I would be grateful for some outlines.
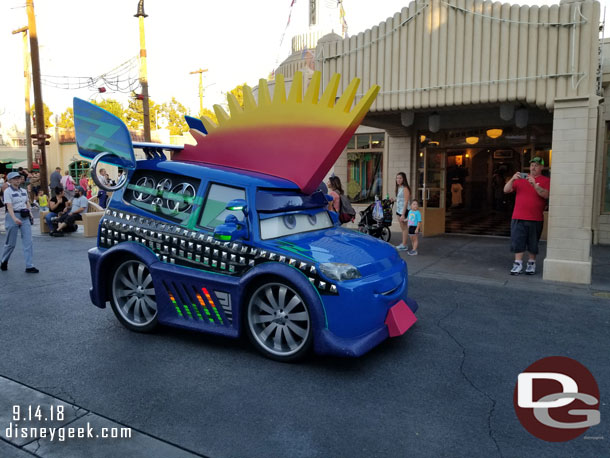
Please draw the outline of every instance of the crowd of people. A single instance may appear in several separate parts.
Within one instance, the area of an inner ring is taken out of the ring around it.
[[[20,168],[16,171],[0,175],[0,207],[4,207],[6,236],[0,259],[0,271],[8,271],[8,262],[15,248],[18,234],[21,233],[22,244],[27,273],[38,273],[39,271],[33,264],[32,232],[31,228],[34,223],[33,208],[39,208],[41,212],[47,212],[44,217],[52,236],[61,237],[66,233],[77,231],[76,221],[82,220],[82,215],[87,212],[88,200],[93,196],[97,197],[101,206],[105,208],[108,200],[105,191],[98,190],[94,183],[86,172],[82,173],[77,182],[67,169],[63,174],[59,166],[50,174],[49,189],[42,189],[39,171]],[[105,183],[112,183],[108,173],[103,169],[100,170],[101,178]]]
[[[88,200],[95,194],[102,209],[108,204],[106,191],[96,189],[85,171],[76,182],[67,169],[62,176],[61,168],[57,167],[50,177],[49,190],[41,189],[40,171],[21,168],[6,175],[0,173],[0,207],[4,206],[6,212],[5,225],[7,234],[0,261],[0,270],[7,271],[9,259],[15,247],[18,233],[21,232],[22,242],[27,273],[39,272],[33,265],[31,226],[34,221],[31,208],[39,207],[41,211],[46,211],[45,220],[50,229],[50,236],[61,237],[66,233],[77,230],[76,221],[82,220],[82,215],[87,212]],[[511,251],[516,254],[510,274],[517,275],[523,272],[530,275],[536,273],[536,256],[538,252],[538,242],[542,233],[543,213],[549,194],[550,180],[542,174],[544,159],[535,156],[530,162],[530,174],[516,172],[506,183],[503,189],[504,194],[515,193],[516,197],[511,226]],[[410,255],[418,255],[419,237],[422,232],[422,219],[418,201],[414,199],[405,172],[398,172],[395,182],[395,197],[391,199],[396,206],[396,215],[401,231],[401,242],[396,248]],[[332,175],[327,183],[321,182],[319,189],[333,198],[328,205],[329,210],[339,213],[341,217],[345,215],[343,186],[339,177]],[[109,185],[114,184],[106,170],[101,168],[99,175],[102,182]],[[523,259],[525,251],[529,252],[527,266],[523,269]],[[345,220],[340,218],[341,223],[348,222],[349,218]],[[355,217],[350,212],[351,221]]]

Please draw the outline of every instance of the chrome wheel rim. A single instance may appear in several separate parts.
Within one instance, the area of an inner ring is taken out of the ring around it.
[[[298,352],[307,344],[311,329],[311,322],[308,309],[301,297],[295,290],[288,286],[280,283],[268,283],[258,288],[251,297],[247,310],[249,327],[252,335],[260,346],[273,355],[282,356],[289,356]]]
[[[112,288],[113,299],[117,309],[123,319],[131,325],[137,327],[143,327],[148,325],[153,322],[157,315],[157,306],[154,287],[151,274],[145,264],[134,260],[130,260],[125,262],[119,266],[114,276]]]

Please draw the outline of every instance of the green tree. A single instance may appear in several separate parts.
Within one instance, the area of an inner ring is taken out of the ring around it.
[[[125,111],[126,111],[123,105],[118,101],[114,99],[106,99],[99,102],[95,101],[92,103],[120,118],[124,123],[126,119]]]
[[[143,103],[135,98],[130,98],[128,105],[125,111],[125,117],[124,121],[130,130],[143,130],[144,121],[143,120]],[[151,128],[155,128],[155,117],[159,111],[160,106],[151,99],[149,99],[149,108]]]
[[[230,93],[234,95],[236,98],[240,106],[243,107],[244,102],[243,101],[243,86],[247,83],[244,83],[244,84],[236,86],[235,88],[230,91]]]
[[[185,132],[188,132],[189,128],[183,116],[189,114],[188,109],[174,98],[176,97],[172,97],[171,101],[163,104],[159,113],[168,120],[168,128],[171,135],[180,135]]]
[[[60,118],[57,124],[57,127],[65,129],[74,129],[74,117],[73,108],[67,108],[65,112],[63,112],[60,116]]]
[[[214,112],[206,108],[203,108],[203,110],[200,114],[199,112],[199,118],[207,117],[213,121],[217,124],[218,124],[218,121],[216,116]]]
[[[47,105],[43,103],[43,107],[44,119],[45,130],[48,129],[53,126],[50,119],[53,114]],[[35,107],[34,103],[31,107],[31,112],[33,127],[34,131],[36,129],[35,116]]]

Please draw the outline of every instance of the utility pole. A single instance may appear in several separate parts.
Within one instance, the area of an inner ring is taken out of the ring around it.
[[[208,71],[208,69],[198,69],[200,70],[190,72],[190,74],[199,74],[199,97],[200,107],[199,116],[201,116],[203,112],[203,88],[202,77],[202,73]]]
[[[149,105],[149,100],[147,74],[145,41],[144,22],[144,18],[148,16],[144,11],[144,0],[139,0],[137,14],[133,16],[139,18],[140,42],[140,82],[142,89],[141,98],[143,105],[143,114],[144,134],[146,142],[151,142],[150,122]]]
[[[29,67],[29,63],[30,57],[28,47],[28,27],[26,26],[12,32],[14,34],[22,33],[23,41],[24,67],[25,89],[25,110],[26,132],[27,164],[28,170],[31,171],[32,169],[33,158],[32,151],[31,126],[31,116],[30,91],[31,81]]]
[[[30,47],[32,67],[32,74],[34,94],[36,125],[36,139],[40,152],[40,157],[38,161],[40,168],[40,174],[41,186],[43,190],[47,190],[48,186],[46,151],[45,145],[46,141],[44,111],[41,87],[41,77],[39,55],[38,43],[33,0],[26,0],[26,7],[28,19],[28,25],[30,41]]]

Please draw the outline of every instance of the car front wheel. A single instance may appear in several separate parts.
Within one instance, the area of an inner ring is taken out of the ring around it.
[[[306,354],[312,343],[312,326],[309,308],[298,291],[291,286],[282,282],[268,282],[255,289],[249,301],[246,312],[247,318],[247,331],[250,339],[260,352],[269,358],[285,362],[297,360]]]
[[[113,311],[121,323],[130,330],[141,332],[150,332],[158,325],[156,297],[151,273],[145,264],[138,260],[131,259],[120,263],[114,272],[111,284],[110,298]]]

